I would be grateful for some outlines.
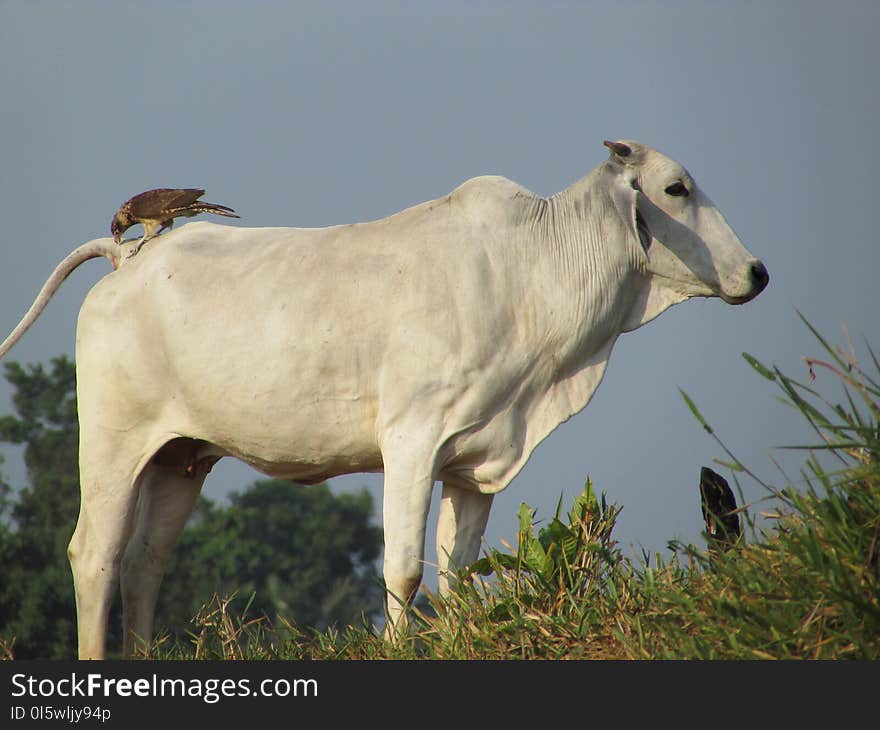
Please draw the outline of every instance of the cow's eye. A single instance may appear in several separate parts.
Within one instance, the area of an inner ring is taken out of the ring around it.
[[[671,196],[680,197],[682,196],[687,197],[689,194],[689,192],[685,186],[681,181],[678,181],[665,188],[665,192]]]

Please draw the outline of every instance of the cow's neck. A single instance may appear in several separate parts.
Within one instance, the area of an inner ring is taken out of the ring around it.
[[[536,257],[533,263],[540,271],[539,281],[544,289],[539,299],[544,310],[541,314],[562,368],[577,370],[587,362],[594,362],[597,353],[608,352],[627,318],[642,276],[638,260],[628,239],[627,223],[611,203],[603,185],[602,168],[598,169],[550,199],[541,200],[537,207],[532,228],[535,239],[530,247]]]
[[[524,235],[519,245],[505,248],[515,251],[520,265],[509,267],[517,272],[514,283],[518,296],[514,301],[523,349],[523,361],[529,363],[527,386],[520,395],[518,406],[526,415],[527,432],[522,459],[508,474],[511,479],[537,444],[561,423],[585,408],[601,381],[616,338],[623,331],[647,281],[638,261],[638,238],[627,240],[627,225],[603,189],[603,168],[599,169],[550,199],[525,198],[519,211],[518,230]]]

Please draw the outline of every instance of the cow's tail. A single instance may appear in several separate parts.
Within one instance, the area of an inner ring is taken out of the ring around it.
[[[75,249],[59,263],[45,283],[30,308],[15,328],[0,345],[0,358],[1,360],[37,319],[52,297],[69,274],[85,261],[102,256],[109,260],[115,270],[121,263],[120,253],[121,247],[115,244],[112,238],[100,238],[88,242]]]

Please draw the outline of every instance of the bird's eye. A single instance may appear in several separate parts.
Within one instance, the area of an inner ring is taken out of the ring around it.
[[[677,197],[687,197],[689,194],[689,192],[685,186],[681,181],[678,181],[665,188],[665,192],[669,195]]]

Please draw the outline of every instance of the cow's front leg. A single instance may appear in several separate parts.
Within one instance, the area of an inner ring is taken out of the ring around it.
[[[469,565],[477,559],[481,542],[487,523],[493,499],[493,494],[484,494],[472,489],[455,486],[444,482],[437,529],[437,553],[439,569],[438,585],[441,595],[447,595],[455,580],[454,571]]]
[[[386,605],[387,623],[385,633],[386,639],[393,640],[405,632],[407,625],[406,611],[416,594],[421,582],[424,560],[424,548],[426,525],[434,479],[431,459],[413,459],[401,461],[385,458],[385,473],[383,499],[384,555],[383,571],[386,588]]]

